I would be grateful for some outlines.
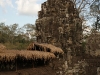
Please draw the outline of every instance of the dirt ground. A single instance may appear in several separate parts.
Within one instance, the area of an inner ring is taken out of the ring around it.
[[[19,70],[17,71],[12,71],[6,72],[8,71],[0,72],[0,75],[56,75],[54,70],[50,67],[49,66],[45,66],[43,67],[31,68]]]

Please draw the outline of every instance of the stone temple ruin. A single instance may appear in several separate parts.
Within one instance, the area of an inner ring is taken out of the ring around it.
[[[38,12],[38,19],[36,20],[36,24],[37,38],[37,42],[42,43],[49,43],[59,47],[61,47],[66,53],[69,49],[70,53],[72,50],[73,54],[74,52],[77,53],[79,52],[81,47],[80,42],[82,38],[82,22],[79,16],[78,10],[75,8],[73,2],[69,0],[48,0],[42,4],[41,7],[41,11]]]

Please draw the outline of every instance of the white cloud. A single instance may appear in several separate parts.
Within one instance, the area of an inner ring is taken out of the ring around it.
[[[7,12],[6,7],[8,6],[13,7],[12,0],[0,0],[0,5],[2,8],[3,12]]]
[[[18,0],[16,1],[18,13],[20,15],[24,15],[33,16],[37,15],[37,14],[40,9],[40,4],[36,2],[40,1],[42,0]]]
[[[6,22],[7,20],[8,19],[3,19],[2,22]]]
[[[8,20],[6,19],[2,19],[0,22],[4,22],[4,23]]]
[[[12,0],[6,0],[6,4],[12,7],[14,7],[12,3]]]
[[[5,4],[4,0],[0,0],[0,6],[3,7],[5,6]]]

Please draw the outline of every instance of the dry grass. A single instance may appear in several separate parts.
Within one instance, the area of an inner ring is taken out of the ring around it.
[[[11,61],[15,60],[16,56],[16,54],[10,53],[0,53],[0,61],[6,61],[4,62]]]
[[[52,53],[39,51],[20,51],[20,53],[18,53],[20,57],[25,57],[27,59],[43,59],[47,60],[48,59],[55,58],[55,55]]]
[[[50,44],[37,44],[44,47],[45,50],[45,46],[46,47],[50,49],[52,53],[62,53],[63,55],[63,50],[60,48],[54,46]]]
[[[36,45],[38,47],[41,49],[42,48],[42,51],[45,51],[46,52],[46,51],[49,51],[47,49],[50,49],[50,51],[51,53],[59,53],[62,54],[64,53],[63,50],[61,48],[54,46],[50,44],[42,43],[42,44],[38,44],[38,43],[32,43],[28,46],[28,50],[31,50],[32,48],[34,49]],[[34,48],[33,48],[34,47]]]
[[[5,46],[2,45],[2,50],[0,50],[0,61],[6,61],[4,62],[8,61],[12,61],[16,59],[17,57],[22,58],[28,60],[32,59],[30,60],[42,59],[48,60],[49,59],[54,59],[55,57],[54,53],[61,53],[59,54],[63,53],[62,54],[64,53],[62,49],[54,46],[50,44],[41,44],[35,43],[37,44],[33,44],[29,45],[30,48],[34,48],[32,47],[37,46],[41,49],[42,47],[42,51],[34,50],[36,51],[29,50],[31,51],[27,50],[20,50],[22,51],[18,50],[6,50]],[[51,52],[47,52],[47,49],[51,50],[49,51]]]
[[[47,52],[38,51],[34,51],[20,50],[22,51],[14,50],[2,50],[4,51],[0,51],[0,61],[6,61],[4,62],[9,61],[13,61],[14,60],[18,57],[23,58],[28,60],[31,59],[33,60],[38,59],[46,59],[44,60],[53,59],[55,58],[55,55],[53,53]]]

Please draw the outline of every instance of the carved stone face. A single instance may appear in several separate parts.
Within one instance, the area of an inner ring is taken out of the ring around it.
[[[56,43],[58,42],[59,36],[61,36],[60,40],[62,41],[62,44],[64,40],[65,44],[69,46],[70,45],[65,43],[67,43],[67,40],[72,40],[73,43],[73,36],[74,36],[73,33],[76,28],[71,28],[74,26],[76,27],[75,25],[72,25],[72,27],[68,24],[73,24],[72,22],[75,21],[74,23],[75,24],[76,21],[77,23],[77,20],[75,16],[75,20],[73,17],[74,16],[73,13],[74,13],[76,17],[77,16],[76,11],[74,12],[74,8],[70,6],[72,6],[72,3],[70,3],[70,0],[47,0],[47,2],[43,3],[41,13],[39,13],[41,17],[38,18],[43,20],[41,20],[41,24],[39,20],[39,22],[41,27],[40,26],[40,31],[39,29],[36,29],[41,32],[41,36],[45,36],[41,38],[43,38],[42,41],[42,43],[44,38],[45,42],[47,41],[47,37],[50,37],[50,35],[45,34],[47,33],[51,33],[52,38],[56,37],[54,38],[57,40]],[[38,28],[39,28],[38,20],[37,22],[36,20],[37,26],[36,24],[37,28]],[[57,31],[56,30],[55,32],[56,28],[58,28]],[[58,33],[59,33],[59,35],[55,35]],[[68,38],[71,37],[72,37],[72,38]],[[73,12],[72,11],[73,8]],[[77,37],[76,35],[75,37]],[[52,19],[49,19],[50,18]],[[63,36],[65,37],[62,37]],[[76,38],[75,39],[76,41]]]

